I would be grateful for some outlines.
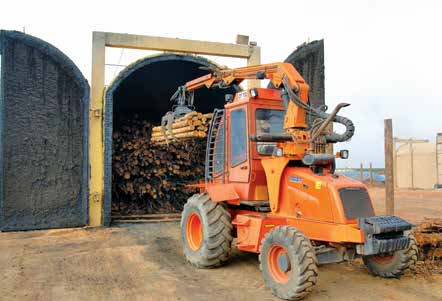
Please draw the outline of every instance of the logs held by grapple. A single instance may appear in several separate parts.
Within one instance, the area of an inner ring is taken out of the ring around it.
[[[175,141],[173,144],[157,143],[151,143],[151,137],[154,133],[151,123],[133,117],[121,123],[114,129],[113,140],[113,168],[112,179],[113,209],[126,214],[158,213],[171,212],[179,212],[189,196],[197,192],[196,188],[187,188],[187,184],[196,183],[204,177],[204,167],[206,138]],[[196,127],[208,122],[200,116],[198,120],[202,123]],[[176,134],[186,134],[195,130],[193,130]]]
[[[161,126],[153,127],[152,132],[152,136],[151,140],[152,144],[161,145],[170,143],[174,143],[196,138],[204,138],[207,136],[207,132],[210,125],[212,114],[204,114],[196,112],[191,112],[178,119],[174,120],[172,124]]]

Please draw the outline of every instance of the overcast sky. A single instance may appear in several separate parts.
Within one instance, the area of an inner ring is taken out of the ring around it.
[[[236,34],[247,34],[262,47],[262,62],[267,63],[284,60],[301,43],[318,39],[325,39],[326,103],[331,107],[344,100],[353,104],[340,113],[352,119],[356,125],[356,133],[350,143],[337,145],[336,149],[345,148],[350,150],[351,159],[339,162],[339,166],[358,166],[361,162],[367,165],[371,160],[375,166],[383,167],[383,118],[393,118],[394,135],[403,138],[424,138],[434,140],[437,132],[442,132],[442,43],[441,39],[442,23],[440,15],[442,8],[442,1],[293,1],[189,1],[42,1],[3,1],[0,6],[0,29],[21,30],[50,42],[70,57],[78,66],[86,77],[90,80],[92,31],[106,31],[225,42],[234,42]],[[126,65],[149,52],[108,49],[106,63]],[[218,63],[234,67],[244,65],[246,61],[239,59],[214,58]],[[107,82],[118,72],[118,68],[109,66],[106,70]]]

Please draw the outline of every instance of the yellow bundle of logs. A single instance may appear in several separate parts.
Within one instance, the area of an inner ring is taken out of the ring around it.
[[[151,137],[151,143],[158,145],[160,145],[172,142],[179,141],[196,138],[205,138],[207,135],[211,120],[213,114],[209,113],[208,114],[204,114],[196,112],[190,112],[184,116],[173,121],[172,125],[159,126],[153,127]]]

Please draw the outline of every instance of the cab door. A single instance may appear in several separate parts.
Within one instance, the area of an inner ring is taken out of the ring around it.
[[[247,106],[245,105],[228,110],[227,116],[228,132],[227,140],[228,144],[228,159],[227,166],[229,182],[240,182],[244,183],[249,182],[250,169],[249,146],[248,121]]]

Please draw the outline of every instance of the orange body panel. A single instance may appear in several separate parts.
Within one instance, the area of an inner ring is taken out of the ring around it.
[[[273,218],[269,217],[262,217],[264,216],[256,213],[257,212],[252,213],[245,211],[234,211],[234,218],[231,223],[237,228],[237,247],[241,250],[258,253],[261,243],[262,238],[272,229],[277,226],[287,225],[287,223],[285,219],[277,217]]]
[[[357,224],[347,224],[325,223],[316,220],[298,219],[293,218],[291,219],[287,219],[287,224],[296,228],[302,231],[309,239],[318,241],[340,243],[364,243],[364,235],[363,231],[357,228]]]
[[[206,184],[206,189],[211,198],[212,201],[217,202],[229,200],[231,203],[235,204],[239,203],[240,199],[240,198],[237,193],[235,187],[236,189],[235,185],[231,184]]]
[[[232,218],[232,223],[237,229],[237,246],[240,250],[258,253],[263,238],[270,230],[277,226],[290,225],[300,230],[310,239],[320,241],[335,243],[364,243],[364,235],[362,231],[357,228],[356,224],[336,224],[328,222],[322,222],[314,220],[309,220],[301,218],[287,218],[269,213],[270,214],[260,214],[253,212],[242,210],[231,210]]]
[[[265,171],[267,184],[269,195],[270,206],[273,212],[278,212],[279,208],[280,201],[280,192],[281,180],[283,172],[290,160],[288,157],[271,157],[273,158],[262,159],[261,163]]]
[[[341,188],[357,187],[366,188],[362,183],[341,175],[333,178],[328,172],[321,175],[314,174],[309,167],[294,167],[288,166],[283,168],[279,183],[275,187],[275,183],[268,185],[271,198],[270,204],[272,212],[264,214],[248,211],[232,211],[234,222],[238,230],[238,248],[245,251],[258,252],[261,240],[270,229],[272,225],[290,225],[302,231],[311,240],[335,243],[364,243],[364,234],[362,230],[358,229],[357,220],[348,220],[345,215],[341,200],[337,191]],[[279,192],[277,199],[272,201],[272,188],[277,188]],[[275,160],[263,160],[264,165]],[[274,181],[277,182],[279,174],[275,173]],[[285,162],[281,160],[283,167]],[[277,202],[275,208],[273,202]],[[263,225],[267,225],[264,230]]]

